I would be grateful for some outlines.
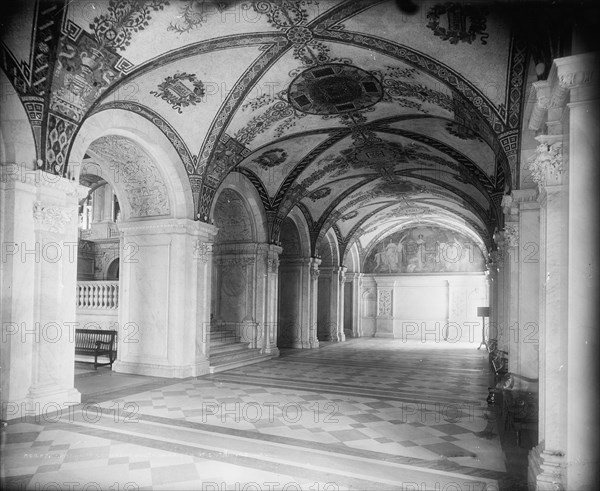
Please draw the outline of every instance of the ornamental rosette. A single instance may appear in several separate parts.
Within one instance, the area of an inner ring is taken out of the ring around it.
[[[546,177],[548,172],[555,177],[560,177],[564,170],[564,165],[562,149],[562,142],[556,142],[552,144],[542,143],[535,149],[535,157],[529,161],[529,170],[531,171],[533,180],[541,186],[546,184]]]

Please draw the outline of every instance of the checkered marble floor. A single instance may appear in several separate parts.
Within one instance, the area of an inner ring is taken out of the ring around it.
[[[12,489],[249,489],[297,489],[326,490],[349,489],[468,489],[473,490],[520,489],[519,484],[506,474],[503,455],[492,417],[487,410],[487,353],[470,348],[444,350],[394,340],[358,339],[310,350],[285,350],[280,358],[208,376],[182,380],[135,377],[112,372],[80,373],[75,384],[82,391],[84,403],[68,410],[10,422],[2,434],[2,481]]]

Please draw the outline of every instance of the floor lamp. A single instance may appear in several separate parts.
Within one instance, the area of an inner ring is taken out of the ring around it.
[[[477,349],[479,350],[482,346],[485,346],[487,350],[488,347],[485,335],[485,317],[489,317],[490,313],[490,308],[488,307],[478,307],[477,310],[477,315],[482,318],[482,339]]]

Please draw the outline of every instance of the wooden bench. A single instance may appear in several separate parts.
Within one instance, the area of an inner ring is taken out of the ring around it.
[[[111,369],[116,357],[117,350],[116,345],[116,341],[117,331],[113,330],[83,329],[75,329],[75,355],[85,355],[94,356],[94,367],[96,370],[98,366],[105,366],[109,365]],[[109,361],[104,363],[98,363],[98,356],[107,356]]]

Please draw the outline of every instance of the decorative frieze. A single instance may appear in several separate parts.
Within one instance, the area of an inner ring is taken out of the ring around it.
[[[66,225],[71,222],[75,209],[53,206],[44,205],[41,201],[35,201],[33,209],[33,217],[38,230],[44,230],[59,233],[64,233],[66,229]]]

